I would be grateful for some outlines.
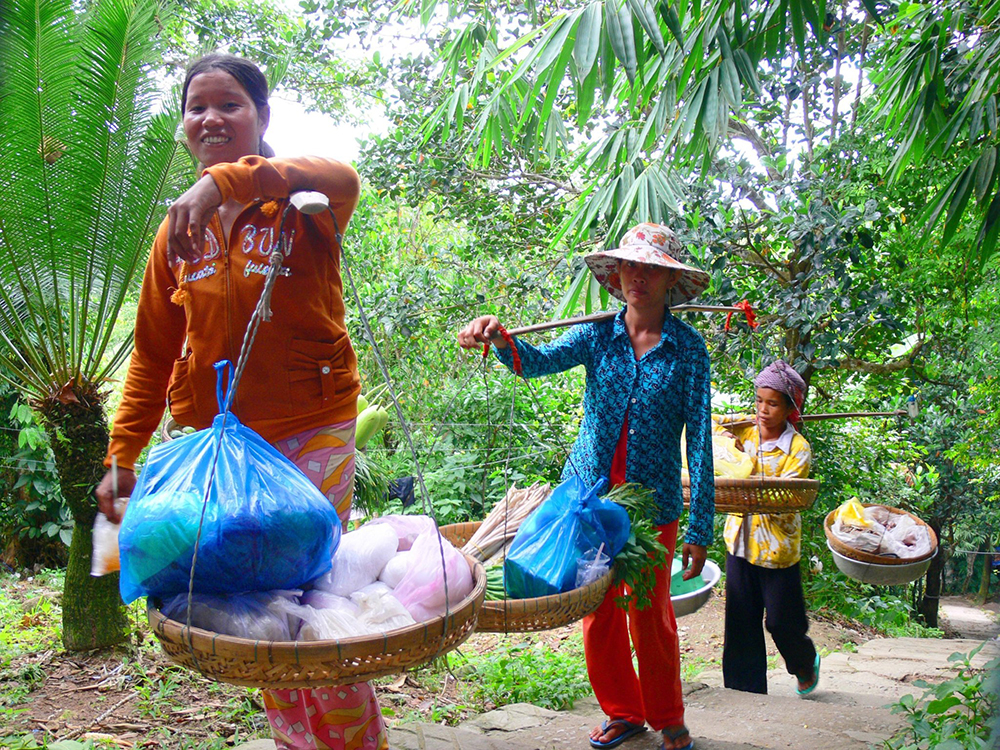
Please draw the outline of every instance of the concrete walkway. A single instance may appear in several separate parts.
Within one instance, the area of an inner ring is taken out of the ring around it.
[[[939,603],[939,616],[942,621],[941,625],[947,632],[961,638],[986,640],[1000,636],[1000,622],[996,610],[997,606],[994,602],[984,606],[979,606],[963,597],[954,596],[942,598]]]
[[[968,653],[981,644],[982,640],[877,639],[861,645],[856,653],[834,653],[823,659],[820,688],[808,699],[794,695],[794,679],[781,669],[769,672],[770,695],[762,696],[722,689],[720,672],[703,672],[699,682],[685,686],[686,720],[699,750],[802,750],[868,750],[870,744],[888,738],[903,722],[886,707],[908,692],[919,696],[922,691],[911,686],[914,679],[941,681],[954,673],[948,657],[955,652]],[[521,703],[483,714],[457,727],[420,723],[403,724],[389,731],[392,750],[546,750],[587,748],[588,731],[604,718],[594,698],[578,701],[573,711],[554,712]],[[627,750],[655,750],[661,741],[657,733],[647,732],[627,742]],[[1000,653],[996,641],[990,641],[973,663],[981,666]],[[270,739],[242,745],[236,750],[275,750]]]

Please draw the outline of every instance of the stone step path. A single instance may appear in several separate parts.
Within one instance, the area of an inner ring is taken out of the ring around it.
[[[769,695],[763,696],[723,689],[720,672],[705,672],[685,689],[686,720],[699,750],[864,750],[890,736],[903,722],[886,707],[908,692],[918,696],[923,692],[911,684],[917,679],[940,681],[955,673],[948,657],[955,652],[968,653],[984,642],[980,640],[876,639],[860,646],[856,653],[832,653],[823,660],[820,686],[814,694],[804,699],[794,694],[794,679],[781,669],[769,672]],[[555,712],[524,704],[511,705],[479,716],[455,728],[425,723],[405,724],[390,730],[392,750],[553,750],[590,748],[586,741],[590,730],[604,718],[593,697],[579,701],[572,711]],[[661,741],[656,733],[647,732],[627,742],[626,750],[655,750]],[[1000,653],[996,640],[988,642],[973,663],[980,667]],[[271,740],[258,740],[236,750],[275,750]]]
[[[939,615],[942,627],[949,634],[961,638],[986,640],[1000,636],[1000,618],[998,618],[998,604],[990,603],[984,606],[978,606],[965,597],[952,596],[941,598],[939,605]]]

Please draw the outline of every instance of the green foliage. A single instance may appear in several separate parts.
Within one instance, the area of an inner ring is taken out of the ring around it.
[[[616,605],[626,609],[633,601],[637,609],[643,609],[651,605],[650,594],[655,587],[656,569],[667,567],[669,575],[669,563],[666,547],[659,541],[659,535],[653,522],[658,512],[655,495],[650,489],[634,483],[627,483],[613,488],[603,497],[624,507],[628,513],[630,522],[630,535],[622,551],[614,558],[616,583],[624,583],[630,592],[616,598]]]
[[[503,496],[510,484],[557,480],[579,419],[583,372],[538,380],[526,386],[490,357],[484,370],[481,356],[460,350],[453,336],[472,316],[492,311],[499,312],[511,326],[541,314],[546,302],[532,294],[516,312],[501,308],[502,300],[491,298],[490,289],[498,286],[518,293],[541,292],[536,276],[517,273],[507,257],[513,250],[508,246],[500,257],[482,253],[474,238],[449,221],[432,223],[417,213],[391,211],[366,193],[345,243],[346,263],[372,326],[372,334],[382,356],[380,364],[352,303],[348,305],[348,322],[362,372],[368,376],[362,387],[368,392],[384,384],[383,365],[393,386],[380,397],[392,417],[382,438],[369,442],[368,454],[391,477],[415,475],[417,469],[391,399],[394,393],[411,436],[433,509],[441,523],[484,518],[486,509]],[[419,485],[416,490],[420,509],[425,511]],[[391,513],[401,510],[398,501],[387,508]]]
[[[891,709],[893,714],[902,714],[910,726],[882,745],[888,750],[977,750],[987,748],[993,721],[997,714],[998,697],[989,684],[993,674],[1000,666],[1000,659],[994,659],[981,669],[972,667],[972,659],[983,649],[982,645],[968,654],[954,653],[948,659],[959,671],[955,677],[933,685],[924,680],[914,680],[914,686],[925,690],[922,696],[904,695]]]
[[[17,0],[4,6],[2,60],[5,74],[0,83],[0,115],[6,123],[0,135],[0,167],[9,196],[0,207],[0,361],[13,383],[34,399],[71,398],[67,391],[103,381],[129,355],[131,340],[109,353],[109,337],[132,282],[142,265],[167,197],[185,164],[174,136],[179,116],[175,106],[154,114],[155,82],[147,64],[155,55],[158,5],[120,0],[101,0],[83,15],[70,2],[50,2],[39,15],[35,4]]]
[[[968,207],[974,206],[981,221],[968,258],[980,269],[995,252],[1000,231],[1000,189],[997,185],[1000,141],[997,112],[1000,101],[1000,34],[995,23],[1000,10],[997,0],[967,3],[927,4],[902,4],[892,22],[893,38],[886,41],[887,55],[883,66],[872,71],[878,105],[871,115],[886,126],[886,130],[896,147],[889,174],[896,179],[910,165],[930,156],[962,156],[952,177],[928,205],[922,216],[928,235],[943,218],[942,245],[951,242]]]
[[[37,595],[28,600],[17,595],[19,578],[5,573],[0,573],[4,585],[0,589],[0,670],[7,670],[16,657],[49,649],[58,643],[61,608],[54,601],[55,590],[45,590],[45,595]],[[61,577],[54,580],[37,581],[50,589],[61,583]],[[2,680],[8,680],[17,677],[20,682],[21,676],[3,673]],[[35,592],[42,593],[36,587]],[[30,608],[25,607],[30,602]]]
[[[49,743],[44,738],[40,741],[32,735],[0,737],[0,746],[5,750],[94,750],[96,746],[92,740],[82,741],[66,740],[56,741]],[[100,747],[107,747],[103,742]]]
[[[0,474],[4,479],[4,489],[0,494],[0,542],[12,543],[17,549],[16,538],[32,540],[56,540],[60,546],[68,546],[72,536],[72,516],[62,499],[48,438],[35,413],[9,390],[7,398],[0,398],[0,409],[9,404],[9,426],[0,428],[0,434],[11,437]],[[26,565],[35,564],[34,555],[26,555],[18,563]],[[55,552],[49,563],[64,562],[64,557]],[[34,545],[34,553],[44,555],[41,551],[46,545]],[[0,389],[9,387],[1,384]]]
[[[497,648],[484,654],[468,656],[460,652],[451,653],[447,659],[457,662],[459,675],[471,684],[477,697],[499,707],[513,703],[524,702],[555,710],[571,709],[577,699],[591,693],[582,652],[582,638],[576,635],[562,643],[557,650],[541,643],[512,643],[504,640]]]

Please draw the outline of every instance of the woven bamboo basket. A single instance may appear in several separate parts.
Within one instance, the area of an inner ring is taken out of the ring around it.
[[[595,611],[604,599],[613,579],[613,567],[597,581],[569,592],[542,597],[483,602],[476,629],[481,632],[509,633],[514,632],[534,632],[558,628],[579,620]],[[482,522],[467,522],[440,527],[441,534],[455,546],[461,548],[472,536]]]
[[[755,476],[744,479],[722,477],[716,476],[715,481],[715,509],[717,513],[728,513],[740,515],[753,514],[770,514],[799,512],[810,508],[818,495],[819,481],[814,479]],[[685,505],[690,504],[690,490],[689,479],[685,475],[682,479],[683,496]]]
[[[829,546],[834,550],[845,557],[864,563],[879,565],[908,565],[932,558],[936,552],[938,544],[938,539],[932,527],[918,517],[902,509],[882,505],[893,514],[909,516],[920,525],[927,528],[931,542],[931,548],[929,552],[922,556],[911,558],[899,558],[874,554],[856,549],[844,543],[833,534],[832,529],[836,510],[831,511],[825,518],[824,529]],[[878,504],[865,503],[863,507],[872,507]]]
[[[147,612],[150,627],[169,658],[214,680],[240,686],[289,689],[308,688],[356,683],[399,672],[425,663],[461,645],[473,632],[483,603],[486,585],[485,571],[481,563],[467,556],[474,580],[474,590],[449,615],[377,635],[320,641],[268,642],[237,638],[187,626],[168,618],[151,602]]]

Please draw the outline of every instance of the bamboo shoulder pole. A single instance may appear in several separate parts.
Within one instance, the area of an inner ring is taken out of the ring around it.
[[[585,323],[602,321],[613,318],[620,311],[610,311],[585,316],[581,316],[531,325],[509,330],[509,334],[514,336],[538,332]],[[670,308],[671,312],[723,312],[727,313],[734,312],[743,313],[741,308],[726,306],[681,304]]]
[[[877,417],[907,416],[907,412],[903,410],[895,410],[897,411],[879,412],[860,412],[807,414],[802,416],[802,421],[815,421],[835,419],[843,419]],[[749,426],[755,423],[753,419],[745,419],[743,420],[725,421],[721,421],[720,425],[724,427],[736,427]]]

